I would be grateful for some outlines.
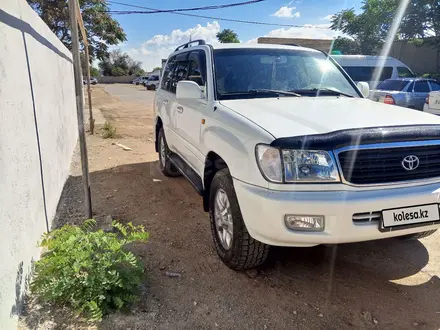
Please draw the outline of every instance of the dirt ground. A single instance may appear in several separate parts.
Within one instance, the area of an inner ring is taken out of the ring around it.
[[[87,138],[94,212],[98,220],[108,214],[121,221],[144,225],[151,234],[150,243],[136,248],[136,253],[144,260],[147,277],[140,301],[129,314],[117,314],[109,316],[96,326],[88,326],[76,319],[67,317],[62,311],[28,305],[21,320],[21,329],[77,329],[84,328],[117,329],[341,329],[349,328],[368,329],[439,329],[440,325],[440,240],[440,233],[420,241],[383,240],[356,244],[310,248],[274,248],[268,264],[254,272],[242,273],[230,270],[217,258],[212,241],[207,214],[203,212],[201,199],[184,178],[165,178],[159,173],[154,145],[152,100],[155,93],[136,86],[111,85],[93,87],[93,106],[99,109],[107,120],[115,125],[121,138],[103,140],[98,133]],[[83,216],[83,196],[78,156],[72,164],[72,174],[65,186],[54,225],[58,226],[64,223],[80,223]],[[132,149],[125,151],[111,142],[120,142]],[[181,277],[169,277],[164,274],[168,271],[180,273]]]

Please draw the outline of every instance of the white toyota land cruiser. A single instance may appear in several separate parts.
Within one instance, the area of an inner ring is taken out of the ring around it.
[[[440,117],[420,112],[373,102],[366,99],[368,88],[365,83],[356,85],[335,61],[320,51],[293,46],[230,44],[208,45],[198,40],[178,47],[169,57],[154,101],[156,120],[156,148],[162,173],[167,176],[184,175],[203,198],[203,209],[209,213],[214,244],[219,256],[226,265],[235,270],[254,267],[264,262],[271,245],[308,247],[317,245],[364,241],[401,236],[408,238],[420,238],[433,233],[440,225]]]

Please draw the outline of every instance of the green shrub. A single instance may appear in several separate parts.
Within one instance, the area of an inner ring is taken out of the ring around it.
[[[110,123],[106,121],[103,126],[102,129],[102,138],[106,139],[109,138],[117,138],[118,136],[116,133],[116,128]]]
[[[417,75],[418,76],[425,78],[430,78],[438,80],[440,80],[440,73],[423,73],[425,74]]]
[[[109,233],[102,230],[94,230],[96,223],[94,219],[85,221],[82,226],[66,225],[43,235],[40,246],[48,248],[41,259],[35,263],[35,274],[31,286],[31,291],[44,301],[59,303],[71,307],[78,313],[94,321],[99,321],[106,314],[114,310],[118,310],[137,300],[140,285],[144,277],[143,267],[138,257],[123,248],[130,242],[147,242],[149,235],[142,226],[124,225],[113,221],[113,227],[117,229],[118,233]]]

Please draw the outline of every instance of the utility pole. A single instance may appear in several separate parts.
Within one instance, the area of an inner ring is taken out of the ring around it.
[[[89,122],[90,134],[93,135],[94,133],[94,123],[92,107],[91,91],[90,80],[90,74],[89,51],[89,46],[87,36],[82,18],[78,1],[76,0],[76,7],[77,21],[80,28],[80,31],[83,38],[84,48],[86,61],[85,62],[86,67],[87,83],[88,98],[89,114]]]
[[[81,74],[81,65],[79,49],[78,24],[77,23],[77,13],[76,9],[77,5],[77,0],[69,0],[68,3],[69,7],[71,31],[72,47],[72,51],[74,71],[76,97],[77,115],[80,147],[82,170],[82,176],[84,189],[85,207],[86,214],[89,219],[93,217],[92,210],[90,187],[88,163],[86,140],[85,138],[84,121],[83,86]]]

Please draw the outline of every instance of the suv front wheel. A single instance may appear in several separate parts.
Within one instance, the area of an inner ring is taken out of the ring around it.
[[[212,234],[216,251],[223,262],[230,268],[234,270],[242,270],[256,267],[264,263],[268,256],[270,246],[253,239],[249,234],[244,223],[229,171],[230,170],[226,168],[217,172],[214,177],[211,185],[210,194],[209,209]]]

